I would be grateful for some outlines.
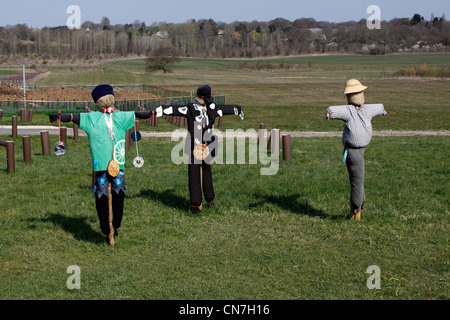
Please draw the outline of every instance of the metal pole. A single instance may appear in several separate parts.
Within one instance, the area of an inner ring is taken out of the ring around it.
[[[26,84],[25,69],[25,65],[23,65],[23,85],[24,101],[24,107],[26,110]]]

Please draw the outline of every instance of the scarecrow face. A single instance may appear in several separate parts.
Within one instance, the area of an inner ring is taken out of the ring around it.
[[[364,104],[365,102],[364,92],[357,92],[359,93],[355,93],[347,94],[348,103],[354,105],[360,106]]]
[[[115,97],[112,95],[105,95],[97,100],[97,107],[101,110],[105,109],[106,108],[111,107],[114,105],[115,101]]]

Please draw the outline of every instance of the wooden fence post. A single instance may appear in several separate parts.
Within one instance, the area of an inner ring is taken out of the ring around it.
[[[61,127],[61,141],[65,144],[63,145],[67,147],[67,127]]]
[[[14,173],[15,171],[15,156],[14,151],[15,143],[11,141],[7,141],[6,143],[7,153],[7,172],[10,173]]]
[[[279,151],[280,129],[273,129],[272,128],[271,133],[268,143],[267,149],[270,150],[271,150],[272,153],[278,153]]]
[[[74,123],[73,124],[73,130],[74,140],[79,140],[78,132],[79,126],[78,124]]]
[[[283,154],[283,159],[288,162],[292,161],[291,160],[291,148],[290,135],[286,134],[283,134],[282,136]]]
[[[23,150],[24,162],[29,163],[31,160],[31,149],[30,136],[23,136]]]
[[[264,133],[265,125],[264,123],[260,123],[259,135],[259,139],[258,141],[260,145],[264,142]]]
[[[12,116],[12,137],[17,137],[17,116]]]
[[[42,154],[43,155],[48,155],[50,154],[49,141],[49,131],[42,131],[40,132],[41,136]]]

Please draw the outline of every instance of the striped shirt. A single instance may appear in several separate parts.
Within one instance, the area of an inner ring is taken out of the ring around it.
[[[382,104],[366,104],[361,106],[346,105],[342,106],[330,106],[327,110],[327,119],[336,119],[345,121],[345,127],[343,133],[342,141],[344,146],[352,148],[360,148],[365,147],[370,143],[372,136],[372,126],[371,121],[374,117],[387,114]]]

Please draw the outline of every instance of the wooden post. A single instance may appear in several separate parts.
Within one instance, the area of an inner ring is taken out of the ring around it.
[[[23,152],[24,162],[29,163],[31,160],[31,149],[30,136],[23,136]]]
[[[0,121],[2,121],[2,118],[3,110],[0,110]]]
[[[32,122],[33,109],[32,111],[32,109],[28,109],[27,112],[27,120],[28,122]]]
[[[17,116],[12,116],[12,137],[17,137]]]
[[[61,140],[64,144],[64,146],[68,147],[66,146],[67,144],[67,127],[61,127]]]
[[[50,154],[49,141],[49,131],[41,131],[41,139],[42,151],[42,155],[48,155]]]
[[[79,126],[78,124],[74,123],[73,124],[73,130],[74,140],[79,140],[78,132]]]
[[[267,148],[273,152],[271,153],[278,153],[279,151],[279,147],[280,133],[279,129],[272,129]]]
[[[265,125],[264,123],[260,123],[259,135],[259,139],[258,141],[260,145],[264,142],[264,133]]]
[[[221,116],[220,115],[219,120],[218,128],[221,128],[222,126],[223,117]]]
[[[125,148],[126,151],[129,151],[129,149],[132,143],[131,136],[131,131],[134,129],[131,129],[126,131]]]
[[[7,141],[6,143],[7,153],[7,172],[10,173],[14,173],[15,171],[15,160],[14,149],[15,143],[11,141]]]
[[[292,161],[291,160],[291,148],[290,135],[286,134],[283,134],[282,136],[283,154],[283,159],[288,162]]]

